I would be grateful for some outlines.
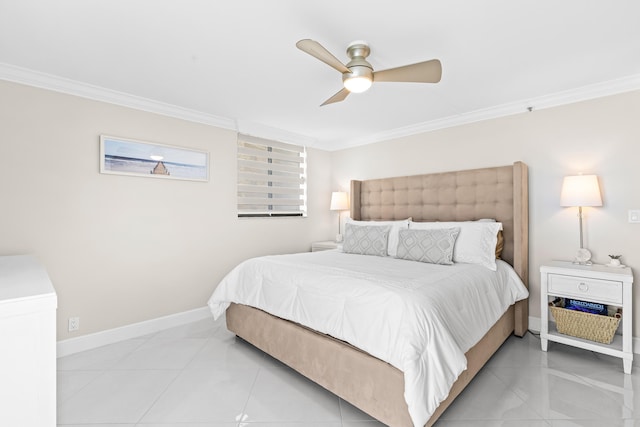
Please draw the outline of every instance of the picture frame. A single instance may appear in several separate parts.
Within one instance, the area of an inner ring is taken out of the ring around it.
[[[175,146],[123,138],[106,135],[100,135],[100,173],[167,179],[173,179],[195,181],[209,181],[209,152]]]

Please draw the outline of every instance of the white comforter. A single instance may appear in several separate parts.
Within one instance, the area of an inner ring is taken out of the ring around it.
[[[257,307],[279,317],[293,321],[345,341],[398,368],[405,374],[405,397],[414,426],[424,426],[441,401],[446,398],[453,383],[466,368],[465,352],[475,345],[511,304],[528,296],[527,290],[511,267],[500,260],[496,272],[479,265],[465,264],[443,266],[383,257],[348,254],[337,251],[317,252],[254,258],[241,263],[226,276],[215,290],[208,303],[215,319],[222,315],[231,302]]]

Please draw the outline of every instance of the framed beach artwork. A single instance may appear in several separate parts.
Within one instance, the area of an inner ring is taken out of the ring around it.
[[[100,135],[100,173],[148,177],[167,179],[174,179],[198,181],[209,181],[209,157],[208,152],[185,148],[102,135]]]

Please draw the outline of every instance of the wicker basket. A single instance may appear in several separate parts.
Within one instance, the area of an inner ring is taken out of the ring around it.
[[[558,332],[564,334],[597,342],[607,344],[612,342],[620,321],[620,312],[614,316],[609,316],[594,314],[566,309],[561,307],[554,306],[550,304],[550,311],[555,319]]]

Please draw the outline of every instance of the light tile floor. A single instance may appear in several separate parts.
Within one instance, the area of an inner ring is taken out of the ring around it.
[[[357,409],[239,339],[225,329],[224,321],[203,320],[141,338],[125,341],[58,359],[58,426],[74,427],[373,427],[382,425]],[[435,427],[492,426],[513,427],[640,426],[640,368],[635,365],[633,375],[623,374],[621,360],[553,343],[549,343],[549,353],[542,352],[537,336],[528,333],[524,339],[511,337],[439,420]]]

